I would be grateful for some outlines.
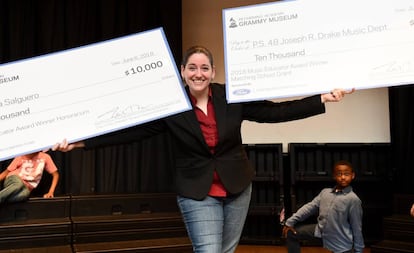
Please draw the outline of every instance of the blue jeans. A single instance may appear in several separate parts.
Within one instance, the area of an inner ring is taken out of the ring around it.
[[[314,236],[314,233],[316,224],[308,224],[304,225],[298,225],[295,229],[297,233],[295,234],[291,231],[288,232],[286,240],[288,251],[288,253],[300,253],[301,251],[301,241],[306,240],[313,241],[317,241],[320,243],[322,243],[321,239]]]
[[[6,177],[3,184],[3,188],[0,192],[0,203],[6,202],[14,202],[23,201],[28,199],[30,195],[30,191],[27,187],[23,182],[19,176],[15,175],[11,175],[7,177]]]
[[[316,242],[317,243],[322,244],[322,239],[320,238],[315,237],[314,234],[316,224],[304,224],[302,225],[298,225],[295,229],[297,233],[295,234],[291,231],[288,232],[286,241],[288,250],[288,253],[300,253],[301,251],[301,241],[305,240],[310,241]],[[349,250],[342,253],[352,253],[353,251],[354,250]]]
[[[182,214],[187,231],[193,246],[194,253],[230,253],[234,252],[237,246],[243,229],[249,206],[251,196],[252,186],[251,185],[238,195],[221,198],[207,196],[206,198],[200,201],[179,196],[177,198],[177,202]]]

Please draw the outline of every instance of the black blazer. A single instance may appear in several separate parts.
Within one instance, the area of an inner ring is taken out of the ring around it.
[[[218,84],[211,84],[212,96],[216,117],[219,139],[213,155],[211,153],[205,141],[196,116],[193,110],[184,112],[159,120],[121,131],[87,140],[85,142],[86,147],[91,147],[135,141],[162,132],[168,131],[172,138],[175,161],[175,181],[178,194],[182,196],[200,200],[208,194],[213,178],[213,173],[215,169],[229,194],[237,194],[244,190],[250,183],[254,175],[255,171],[248,159],[242,144],[241,131],[241,124],[243,120],[272,123],[294,120],[304,118],[326,112],[319,94],[299,100],[276,103],[269,101],[263,101],[228,104],[226,98],[224,85]]]

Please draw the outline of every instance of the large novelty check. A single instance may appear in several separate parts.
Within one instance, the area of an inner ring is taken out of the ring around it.
[[[224,41],[227,96],[228,102],[236,102],[321,93],[329,91],[334,88],[370,88],[409,84],[414,83],[414,0],[409,0],[297,0],[293,1],[284,1],[233,8],[223,10]]]
[[[184,111],[189,110],[191,106],[185,92],[163,30],[160,28],[78,48],[6,64],[0,66],[0,160],[11,158],[17,155],[40,150],[51,146],[55,143],[66,138],[71,142],[99,135],[146,122]]]

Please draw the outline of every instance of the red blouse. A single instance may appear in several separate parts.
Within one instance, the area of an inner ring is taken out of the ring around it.
[[[207,106],[207,115],[199,108],[195,106],[197,101],[196,98],[191,95],[190,96],[199,124],[205,140],[211,152],[214,153],[216,144],[218,143],[218,133],[215,115],[214,107],[212,102],[211,93],[211,88],[209,94],[209,98]],[[218,197],[226,197],[227,193],[219,177],[218,173],[214,170],[213,181],[208,195]]]

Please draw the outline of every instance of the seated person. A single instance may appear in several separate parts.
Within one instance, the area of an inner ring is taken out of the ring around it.
[[[59,178],[58,170],[50,155],[44,152],[40,151],[37,152],[20,156],[14,158],[10,164],[0,175],[0,181],[4,181],[2,189],[0,191],[0,203],[25,201],[29,198],[31,191],[37,187],[42,177],[43,171],[45,170],[53,176],[52,181],[48,192],[43,195],[44,198],[50,198],[54,197],[54,194]]]

